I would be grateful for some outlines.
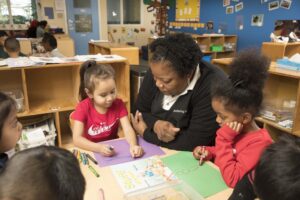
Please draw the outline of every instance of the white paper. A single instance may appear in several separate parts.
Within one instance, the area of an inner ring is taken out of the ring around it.
[[[28,131],[26,134],[26,135],[28,142],[32,143],[39,142],[46,142],[46,138],[44,132],[43,134],[43,129],[39,128],[37,129]]]
[[[65,1],[63,0],[55,0],[55,10],[58,11],[65,11]]]
[[[29,57],[20,57],[16,58],[8,58],[4,60],[8,66],[9,67],[23,67],[35,65],[36,63],[28,58]]]

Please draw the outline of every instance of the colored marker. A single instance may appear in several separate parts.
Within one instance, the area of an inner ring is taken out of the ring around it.
[[[111,145],[108,146],[109,150],[113,151],[114,149],[115,148]]]
[[[84,158],[84,153],[80,153],[80,157],[83,164],[86,165],[86,160]]]
[[[204,156],[205,148],[203,147],[202,146],[200,151],[201,153],[199,161],[199,162],[200,167],[203,163],[203,159],[206,157]]]
[[[91,172],[97,177],[101,177],[100,176],[96,171],[90,164],[88,167]]]
[[[89,165],[89,161],[86,155],[88,154],[84,153],[83,154],[83,155],[85,162],[86,165]]]
[[[91,160],[94,164],[98,164],[98,163],[91,155],[87,154],[86,153],[87,158]]]

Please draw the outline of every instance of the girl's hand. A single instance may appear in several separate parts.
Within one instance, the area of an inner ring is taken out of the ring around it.
[[[104,156],[105,156],[109,157],[114,155],[115,153],[114,149],[109,145],[104,144],[100,144],[99,149],[99,153],[100,153]]]
[[[204,161],[208,161],[212,159],[212,156],[208,150],[206,150],[205,146],[198,146],[194,148],[193,153],[194,158],[198,160],[201,159]]]
[[[130,151],[131,155],[133,158],[137,158],[142,156],[144,152],[141,146],[137,145],[134,145],[130,146]]]
[[[242,131],[243,125],[243,124],[236,121],[232,122],[230,122],[226,123],[227,126],[236,132],[239,133]]]

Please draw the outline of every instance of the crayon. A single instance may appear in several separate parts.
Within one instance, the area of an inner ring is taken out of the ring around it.
[[[100,176],[96,171],[90,164],[88,167],[91,172],[97,177],[101,177]]]
[[[98,164],[98,163],[91,155],[87,154],[86,153],[87,158],[91,160],[94,164]]]
[[[84,159],[84,155],[83,154],[85,153],[80,153],[80,157],[83,164],[84,165],[86,165],[86,160]]]
[[[89,161],[86,155],[88,154],[84,153],[83,152],[83,157],[85,161],[85,164],[88,165],[89,165]]]

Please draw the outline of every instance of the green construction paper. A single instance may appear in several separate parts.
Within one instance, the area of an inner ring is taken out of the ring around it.
[[[163,158],[162,159],[165,165],[170,168],[173,172],[179,179],[184,181],[191,186],[205,198],[213,195],[228,188],[225,183],[219,171],[213,167],[208,164],[204,163],[200,167],[197,160],[195,160],[191,152],[179,152],[177,154]]]

